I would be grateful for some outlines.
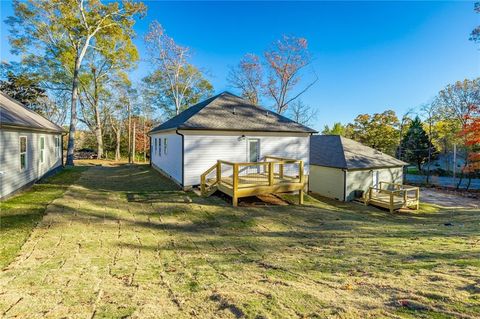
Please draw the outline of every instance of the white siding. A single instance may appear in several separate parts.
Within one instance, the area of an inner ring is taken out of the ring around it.
[[[365,192],[368,191],[369,187],[373,185],[373,174],[376,174],[377,170],[379,173],[379,177],[378,181],[397,183],[401,184],[403,181],[403,171],[402,167],[397,167],[393,168],[373,169],[362,170],[347,171],[347,200],[353,200],[355,197],[355,190],[361,190]]]
[[[55,153],[55,136],[62,138],[60,134],[45,133],[26,131],[19,131],[0,129],[0,173],[0,198],[10,194],[23,186],[40,178],[46,173],[55,168],[61,165],[61,151],[59,155]],[[20,171],[20,151],[19,140],[20,136],[27,136],[27,164],[25,170]],[[45,156],[44,163],[40,163],[40,137],[45,136]]]
[[[182,184],[182,137],[175,133],[155,133],[151,135],[151,154],[152,164],[168,175],[178,183]],[[165,139],[167,139],[167,155],[164,151]],[[161,149],[155,146],[161,139]]]
[[[310,165],[309,186],[309,191],[313,192],[326,197],[335,199],[343,201],[344,199],[345,186],[344,182],[345,176],[344,177],[345,172],[339,168],[334,168],[315,165]]]
[[[228,161],[237,161],[235,162],[247,161],[247,139],[252,138],[258,138],[260,141],[260,159],[267,155],[278,156],[303,160],[305,164],[305,174],[308,174],[309,168],[308,164],[309,156],[309,134],[293,134],[289,135],[285,133],[251,133],[233,132],[213,134],[209,133],[202,135],[190,135],[184,130],[184,163],[185,169],[184,180],[185,186],[199,185],[200,181],[200,175],[213,165],[220,159]],[[240,138],[242,134],[246,134],[246,138]]]

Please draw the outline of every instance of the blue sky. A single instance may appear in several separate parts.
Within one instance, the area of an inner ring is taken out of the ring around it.
[[[146,58],[142,39],[151,21],[158,20],[178,43],[191,47],[194,53],[193,63],[208,71],[208,77],[214,86],[216,93],[226,90],[234,91],[226,81],[229,66],[235,65],[245,53],[261,54],[269,45],[283,34],[306,37],[314,61],[306,77],[311,77],[313,70],[320,80],[301,98],[304,102],[318,109],[318,117],[313,126],[321,131],[324,125],[338,121],[346,124],[360,113],[380,112],[386,109],[393,109],[399,114],[431,100],[442,87],[457,80],[478,77],[480,73],[480,47],[468,40],[469,34],[474,27],[480,24],[480,16],[473,13],[473,2],[229,2],[159,2],[147,1],[148,15],[136,24],[137,42],[141,56]],[[2,1],[1,60],[15,59],[8,52],[7,33],[3,19],[12,13],[10,2]],[[142,61],[132,75],[134,81],[149,73],[149,65]]]

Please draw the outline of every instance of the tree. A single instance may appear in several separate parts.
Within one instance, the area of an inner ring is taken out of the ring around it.
[[[472,105],[470,113],[466,118],[466,123],[461,133],[465,140],[466,145],[469,151],[468,154],[468,164],[464,167],[464,172],[469,174],[469,183],[468,181],[467,189],[469,188],[471,181],[471,174],[480,171],[480,105]]]
[[[7,21],[12,28],[10,41],[14,53],[23,53],[26,61],[30,59],[47,64],[53,63],[58,67],[62,67],[70,77],[71,91],[70,124],[66,165],[73,165],[73,155],[75,144],[75,132],[77,121],[77,106],[79,83],[79,77],[86,54],[93,49],[102,53],[109,49],[105,45],[114,38],[122,38],[127,39],[133,36],[133,29],[134,19],[136,15],[145,11],[144,3],[125,0],[121,2],[109,2],[104,4],[99,0],[29,0],[25,2],[14,1],[14,17],[9,17]]]
[[[471,32],[470,36],[470,40],[477,42],[479,42],[480,40],[480,26],[478,26]],[[480,2],[475,2],[474,6],[474,10],[476,13],[480,13]]]
[[[181,103],[175,96],[174,91],[172,91],[168,75],[159,70],[155,71],[151,74],[142,79],[144,85],[142,94],[146,101],[147,101],[156,108],[162,111],[164,117],[168,119],[178,114],[190,106],[197,103],[213,94],[213,87],[208,80],[206,80],[198,69],[192,65],[188,65],[180,70],[176,87],[183,92],[181,98]],[[194,80],[187,80],[190,78]]]
[[[322,133],[322,134],[327,135],[336,135],[345,136],[346,131],[346,127],[339,122],[335,122],[332,126],[331,128],[327,125],[325,125],[323,130]]]
[[[434,137],[434,133],[433,128],[434,128],[434,124],[438,117],[438,105],[435,103],[428,103],[421,106],[421,111],[425,119],[425,123],[427,127],[428,135],[428,151],[427,170],[427,174],[426,183],[429,184],[430,180],[430,169],[432,157],[433,145],[432,141]]]
[[[11,97],[17,100],[33,111],[40,114],[59,125],[63,124],[65,119],[66,113],[65,101],[63,92],[54,92],[53,99],[48,96],[46,90],[41,85],[41,78],[36,74],[18,71],[15,74],[13,70],[8,70],[4,79],[0,80],[0,90]],[[6,68],[5,63],[2,63],[2,69]]]
[[[310,83],[299,92],[293,93],[294,89],[302,79],[301,71],[312,62],[308,50],[307,40],[303,38],[290,37],[284,35],[281,39],[272,44],[272,48],[264,53],[265,61],[268,72],[268,77],[264,88],[265,94],[275,101],[276,111],[280,114],[285,112],[289,104],[306,92],[316,81],[316,79]]]
[[[290,112],[290,118],[295,121],[303,125],[307,126],[311,125],[313,120],[315,120],[315,119],[317,115],[317,110],[304,103],[300,100],[298,100],[291,103]]]
[[[155,69],[155,71],[143,81],[151,87],[153,86],[157,93],[154,100],[164,111],[168,116],[177,115],[184,109],[188,107],[189,103],[196,102],[207,95],[211,94],[213,88],[209,82],[204,78],[202,72],[197,68],[188,62],[190,55],[190,49],[179,45],[170,37],[166,33],[162,26],[156,20],[150,24],[149,31],[145,37],[145,42],[150,58],[150,62]]]
[[[415,163],[420,171],[422,170],[422,165],[429,156],[429,152],[433,147],[429,140],[429,138],[423,127],[422,120],[417,116],[412,122],[408,129],[406,134],[402,140],[401,146],[402,146],[404,157],[403,157],[406,161]]]
[[[80,76],[80,95],[81,111],[82,117],[79,119],[88,126],[95,135],[97,143],[97,154],[99,158],[103,157],[104,150],[103,143],[103,128],[107,118],[101,113],[108,113],[110,105],[109,98],[110,94],[109,89],[109,84],[113,82],[129,82],[126,71],[132,68],[139,57],[136,47],[129,38],[113,38],[103,45],[106,50],[101,54],[97,51],[91,51],[86,57],[86,66]]]
[[[480,78],[472,80],[466,79],[462,81],[457,81],[456,83],[447,85],[444,89],[440,91],[436,98],[434,103],[438,105],[442,118],[447,118],[455,120],[460,128],[460,131],[465,131],[470,120],[475,113],[475,106],[480,105]],[[467,153],[467,158],[464,165],[463,170],[469,165],[469,158],[468,153],[469,149],[466,137],[466,135],[462,135],[462,146]],[[463,176],[462,175],[457,184],[457,188],[459,188],[461,184]]]
[[[257,55],[251,54],[246,54],[240,61],[236,67],[232,67],[226,80],[234,87],[240,90],[242,97],[246,99],[251,103],[255,105],[259,104],[262,86],[262,77],[263,77],[260,59]]]
[[[391,110],[387,110],[382,113],[376,113],[372,115],[366,114],[362,114],[356,117],[354,123],[346,125],[346,129],[351,132],[351,138],[366,145],[393,156],[397,147],[399,132],[398,128],[399,122],[395,112]]]

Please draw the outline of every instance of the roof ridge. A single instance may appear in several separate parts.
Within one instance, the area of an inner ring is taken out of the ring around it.
[[[340,135],[335,135],[338,137],[340,144],[342,153],[342,157],[344,162],[344,167],[349,168],[348,166],[345,149],[343,141],[344,137]]]

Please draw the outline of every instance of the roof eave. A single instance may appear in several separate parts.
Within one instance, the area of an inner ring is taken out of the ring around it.
[[[7,124],[0,124],[0,128],[2,129],[6,128],[15,129],[29,130],[39,132],[52,133],[56,133],[64,135],[66,135],[68,132],[63,129],[59,130],[50,129],[46,128],[37,128],[25,125]]]

